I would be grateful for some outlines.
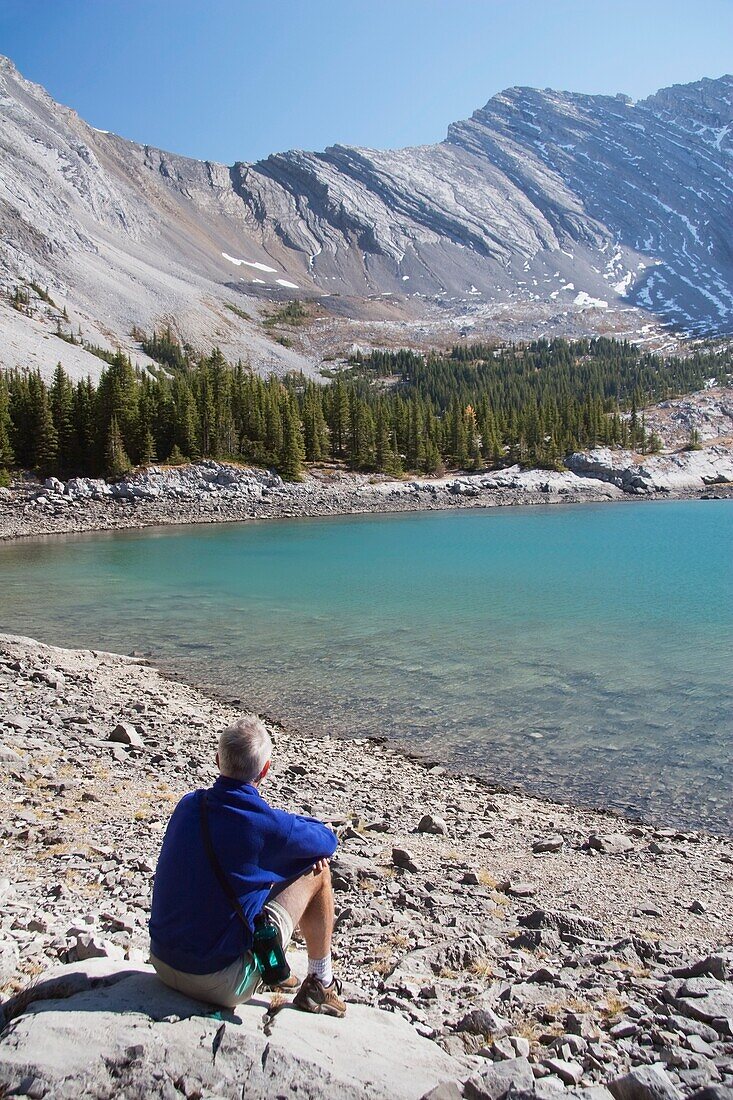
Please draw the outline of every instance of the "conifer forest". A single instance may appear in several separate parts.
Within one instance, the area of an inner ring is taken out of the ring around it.
[[[193,355],[169,330],[140,337],[143,349],[160,365],[153,373],[136,369],[124,354],[111,355],[99,381],[71,381],[60,362],[50,385],[38,373],[16,370],[0,375],[0,471],[33,470],[39,475],[120,477],[133,467],[214,458],[273,467],[286,479],[299,479],[306,463],[338,461],[352,469],[398,475],[409,472],[436,473],[450,469],[490,469],[512,464],[556,468],[569,452],[605,444],[653,452],[661,443],[645,429],[643,405],[729,380],[732,354],[704,348],[684,357],[664,358],[613,339],[556,340],[507,345],[463,344],[443,353],[420,354],[407,350],[358,354],[347,363],[323,372],[323,383],[296,374],[264,380],[243,362],[228,363],[216,347],[207,355]]]

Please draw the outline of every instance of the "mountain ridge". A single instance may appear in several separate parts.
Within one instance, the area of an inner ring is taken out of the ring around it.
[[[0,63],[0,148],[0,225],[6,258],[6,290],[19,278],[53,287],[85,331],[132,348],[131,329],[173,322],[182,338],[202,347],[217,341],[232,358],[244,354],[261,370],[314,369],[324,351],[369,327],[384,337],[403,322],[405,343],[418,334],[492,333],[521,336],[599,332],[644,335],[670,324],[692,335],[723,335],[733,331],[733,245],[729,228],[733,204],[733,75],[662,89],[643,100],[516,87],[502,90],[465,119],[452,123],[441,143],[383,151],[335,144],[319,152],[292,150],[229,166],[182,156],[96,129],[22,76],[8,58]],[[294,296],[311,298],[325,316],[313,340],[303,336],[297,349],[274,343],[259,322],[263,305]],[[34,340],[10,317],[18,353]],[[1,342],[0,361],[11,366],[12,348]]]

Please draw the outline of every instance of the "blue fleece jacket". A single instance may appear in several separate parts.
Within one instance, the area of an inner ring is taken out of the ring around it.
[[[192,974],[207,974],[226,967],[251,948],[254,917],[261,911],[272,886],[301,876],[318,860],[332,856],[337,844],[336,836],[321,822],[270,807],[254,786],[220,776],[207,793],[209,827],[214,851],[240,901],[249,923],[248,930],[236,915],[212,869],[204,847],[199,815],[199,791],[187,795],[177,804],[166,831],[155,876],[149,928],[152,954],[171,967]]]

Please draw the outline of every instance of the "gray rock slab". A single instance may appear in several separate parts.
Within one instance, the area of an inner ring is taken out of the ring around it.
[[[352,1100],[359,1098],[419,1098],[442,1082],[454,1081],[465,1075],[462,1065],[432,1042],[419,1036],[402,1016],[352,1004],[344,1020],[301,1013],[286,1004],[265,1028],[269,998],[256,998],[231,1013],[188,999],[161,984],[150,967],[116,966],[102,959],[100,966],[68,967],[54,973],[54,980],[89,986],[64,998],[37,1001],[13,1021],[0,1045],[0,1088],[15,1089],[30,1078],[59,1100],[138,1094],[153,1098],[175,1096],[175,1082],[186,1078],[202,1094],[241,1099],[244,1084],[248,1098],[317,1097],[328,1094]]]
[[[716,1084],[701,1088],[690,1095],[689,1100],[733,1100],[733,1086],[727,1086],[720,1084]]]
[[[520,1057],[488,1065],[480,1074],[471,1077],[465,1082],[464,1095],[468,1100],[500,1100],[510,1092],[513,1094],[534,1091],[534,1076],[529,1062],[526,1058]]]
[[[536,909],[531,912],[519,918],[518,924],[524,928],[536,930],[551,929],[562,935],[571,935],[576,937],[600,940],[604,939],[604,930],[598,922],[587,918],[551,910]]]
[[[633,842],[629,837],[621,833],[608,833],[606,834],[592,834],[588,840],[589,847],[606,854],[621,854],[634,848]]]
[[[703,976],[710,976],[724,981],[729,975],[731,964],[720,953],[706,956],[684,967],[676,968],[672,972],[675,976],[689,978]]]
[[[616,1100],[681,1100],[682,1094],[672,1081],[663,1067],[657,1064],[637,1067],[624,1076],[617,1078],[609,1084],[609,1088]]]
[[[676,995],[670,998],[676,1010],[684,1015],[711,1025],[720,1033],[733,1036],[733,983],[720,981],[711,977],[694,977],[686,980]]]

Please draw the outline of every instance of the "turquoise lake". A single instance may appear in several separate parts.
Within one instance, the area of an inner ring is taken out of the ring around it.
[[[616,809],[654,821],[733,833],[733,506],[727,500],[514,508],[202,526],[65,537],[0,545],[3,629],[63,645],[145,651],[161,666],[307,731],[387,736],[455,769],[473,771],[498,784]]]

